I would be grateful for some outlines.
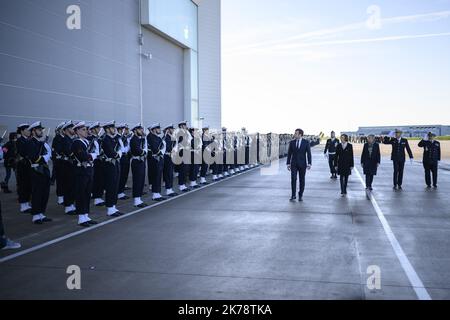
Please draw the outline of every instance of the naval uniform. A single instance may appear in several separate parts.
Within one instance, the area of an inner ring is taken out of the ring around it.
[[[107,208],[112,208],[117,204],[118,196],[118,192],[120,173],[120,159],[121,155],[119,150],[120,146],[119,138],[118,134],[113,137],[109,136],[111,135],[106,134],[102,142],[102,148],[105,156],[104,167],[103,166],[105,193],[105,204]]]
[[[74,179],[74,168],[72,148],[73,138],[66,135],[63,136],[61,143],[62,159],[61,170],[63,174],[62,179],[63,185],[64,207],[68,208],[74,205],[75,199],[75,192],[73,183]]]
[[[54,138],[52,142],[53,160],[53,164],[54,176],[56,183],[56,194],[58,198],[64,196],[63,182],[62,178],[64,174],[62,164],[63,160],[62,151],[62,144],[63,136],[58,133]]]
[[[393,179],[393,183],[394,187],[398,186],[398,188],[402,186],[403,179],[403,175],[405,163],[405,148],[408,153],[410,159],[413,159],[413,155],[407,139],[403,138],[398,139],[394,138],[385,137],[382,144],[388,144],[392,145],[391,159],[393,162],[394,172]]]
[[[189,177],[190,183],[192,187],[197,187],[197,183],[196,182],[200,167],[201,164],[199,162],[201,161],[197,153],[200,152],[202,147],[201,142],[196,146],[195,140],[196,142],[197,137],[195,137],[194,133],[191,133],[190,151],[191,155],[191,162],[189,168]]]
[[[209,166],[207,162],[206,164],[205,157],[205,149],[213,142],[208,134],[202,133],[202,163],[200,171],[200,177],[205,179],[208,169]]]
[[[31,173],[31,168],[30,163],[27,159],[27,146],[31,139],[21,136],[16,140],[17,152],[17,163],[16,174],[17,186],[18,200],[21,204],[30,202],[32,190]]]
[[[421,140],[417,146],[424,148],[423,157],[423,164],[425,172],[425,177],[426,185],[430,188],[432,181],[434,187],[437,187],[438,173],[438,164],[441,159],[441,153],[440,142],[435,140],[433,141]],[[432,180],[430,179],[432,175]]]
[[[173,141],[171,136],[167,133],[164,137],[164,140],[166,144],[166,151],[164,155],[164,159],[163,178],[166,190],[171,189],[173,188],[174,170],[174,165],[171,156],[172,151],[175,145],[175,141]]]
[[[151,133],[148,136],[148,140],[149,150],[152,154],[148,157],[149,159],[149,166],[148,170],[151,171],[150,178],[151,176],[152,191],[153,195],[154,193],[160,194],[161,192],[162,173],[164,164],[164,160],[163,159],[165,151],[165,142],[162,138],[155,134]]]
[[[99,201],[98,205],[102,205],[105,203],[100,200],[104,196],[105,184],[104,176],[105,178],[104,167],[104,162],[105,158],[103,150],[101,146],[103,139],[98,137],[94,135],[87,136],[89,141],[97,141],[99,148],[99,155],[94,161],[94,172],[93,181],[92,198],[97,199]]]
[[[34,137],[29,140],[26,146],[26,154],[31,166],[31,175],[32,197],[31,205],[32,207],[32,215],[37,216],[45,213],[48,203],[50,188],[50,172],[48,164],[51,155],[49,152],[50,147],[43,142]]]
[[[88,152],[90,144],[93,143],[86,139],[78,138],[73,141],[71,148],[75,160],[74,179],[75,200],[76,212],[79,215],[90,214],[90,201],[93,184],[93,178],[94,172],[92,155]]]
[[[130,152],[129,140],[127,136],[123,135],[120,138],[122,142],[123,148],[123,152],[122,156],[120,160],[120,176],[118,193],[123,194],[125,190],[126,182],[127,184],[130,168]]]
[[[147,154],[146,147],[146,141],[145,137],[140,137],[134,134],[133,135],[130,141],[131,164],[132,178],[133,183],[132,188],[132,194],[133,198],[137,198],[142,196],[145,182],[145,162]]]
[[[324,153],[326,155],[328,151],[328,161],[330,172],[334,178],[336,175],[336,171],[334,166],[334,162],[336,153],[336,149],[339,143],[338,139],[334,138],[335,139],[328,139],[325,146]]]

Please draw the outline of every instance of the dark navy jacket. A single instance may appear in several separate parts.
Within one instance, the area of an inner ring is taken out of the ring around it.
[[[424,148],[423,157],[423,163],[426,164],[437,164],[437,162],[441,160],[441,153],[440,142],[435,140],[433,142],[429,141],[421,140],[418,145],[420,147]]]
[[[332,153],[332,154],[336,152],[336,148],[339,143],[340,143],[338,139],[336,137],[334,140],[330,139],[328,139],[325,146],[324,153]]]
[[[308,164],[312,165],[312,160],[310,144],[306,139],[302,139],[301,144],[299,149],[296,145],[298,141],[295,139],[290,141],[288,151],[287,161],[287,165],[296,166],[303,168],[306,168]]]
[[[388,144],[392,145],[392,147],[391,160],[399,162],[405,162],[405,148],[408,153],[409,156],[412,160],[413,156],[413,155],[407,139],[403,138],[400,139],[400,142],[397,138],[393,138],[385,137],[383,143],[384,144]]]
[[[374,142],[373,145],[371,155],[369,152],[369,144],[367,143],[364,144],[363,150],[361,158],[361,164],[363,168],[364,172],[364,174],[367,174],[376,175],[378,166],[377,166],[381,161],[380,147],[378,143]]]

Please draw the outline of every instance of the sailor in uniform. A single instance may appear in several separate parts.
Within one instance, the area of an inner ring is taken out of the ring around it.
[[[94,140],[89,141],[87,138],[88,134],[88,130],[84,121],[81,121],[74,125],[73,129],[77,137],[73,142],[71,148],[75,162],[74,186],[75,192],[75,196],[76,212],[78,216],[78,226],[87,227],[98,223],[89,217],[90,209],[90,201],[93,183],[93,163],[97,156],[99,151],[94,143]]]
[[[75,194],[74,185],[73,185],[75,169],[73,161],[73,155],[71,147],[74,139],[74,132],[73,130],[74,124],[72,121],[68,121],[62,126],[62,130],[64,135],[61,141],[61,151],[62,155],[61,164],[61,170],[63,173],[62,177],[63,189],[63,197],[64,201],[65,213],[69,215],[76,215],[76,209],[74,205],[75,199]]]
[[[208,184],[206,180],[206,176],[208,171],[209,166],[207,162],[205,160],[205,153],[209,157],[211,157],[211,151],[209,147],[208,147],[212,142],[212,137],[209,132],[209,127],[208,125],[204,125],[202,129],[202,137],[201,135],[202,143],[202,162],[200,172],[200,184],[204,185]]]
[[[126,184],[128,180],[130,165],[130,157],[129,153],[130,149],[129,142],[129,129],[126,123],[121,124],[117,126],[118,135],[120,139],[122,150],[122,156],[120,160],[120,174],[118,195],[118,199],[123,200],[129,199],[129,197],[124,193]]]
[[[166,150],[164,155],[164,159],[163,178],[165,186],[166,194],[167,196],[172,197],[177,195],[177,193],[173,191],[174,167],[172,159],[172,151],[176,143],[175,139],[173,138],[174,126],[175,125],[171,124],[167,126],[163,129],[164,136],[164,140],[166,144]]]
[[[134,206],[140,208],[146,207],[148,205],[141,200],[143,193],[145,181],[146,158],[148,153],[148,149],[143,126],[139,123],[131,128],[132,134],[130,141],[131,168],[132,176],[132,194],[134,201]]]
[[[31,171],[30,162],[27,160],[26,155],[27,150],[26,147],[30,140],[30,135],[29,124],[23,123],[25,124],[20,124],[17,128],[17,132],[19,136],[16,142],[17,154],[17,162],[16,173],[17,187],[18,199],[20,206],[20,211],[23,213],[31,213],[32,211],[30,203],[31,197]]]
[[[122,155],[120,139],[116,132],[115,121],[111,121],[102,125],[106,133],[101,145],[105,156],[104,167],[103,174],[104,172],[105,192],[105,204],[107,211],[107,215],[111,217],[117,217],[123,215],[116,207],[118,196],[118,192],[120,173],[120,159]]]
[[[150,134],[147,136],[150,155],[149,167],[148,170],[152,172],[150,175],[152,179],[151,183],[152,185],[152,200],[157,201],[161,201],[166,199],[161,195],[161,188],[162,176],[164,161],[164,155],[166,151],[166,145],[164,140],[159,136],[161,132],[161,128],[159,122],[149,127]]]
[[[336,154],[336,149],[340,142],[339,141],[336,137],[334,131],[332,131],[331,134],[331,138],[326,141],[324,152],[324,156],[328,161],[331,175],[330,179],[337,179],[337,173],[335,169],[334,162]]]
[[[31,174],[32,194],[31,198],[32,216],[33,216],[32,221],[35,224],[40,224],[51,221],[53,220],[45,216],[45,212],[47,207],[50,189],[50,172],[48,164],[51,158],[52,154],[50,146],[44,141],[43,127],[39,120],[28,127],[31,133],[31,138],[26,145],[26,157],[31,165]]]
[[[56,188],[57,202],[58,205],[64,205],[64,190],[63,188],[64,184],[62,178],[64,174],[63,172],[62,161],[63,156],[62,153],[62,143],[64,136],[62,132],[62,127],[67,123],[62,121],[55,129],[55,136],[52,142],[52,150],[53,160],[52,158],[53,166],[53,173],[56,184]]]
[[[176,146],[176,150],[179,150],[179,156],[183,159],[184,149],[189,149],[190,141],[184,141],[183,139],[190,137],[189,133],[187,129],[187,121],[185,120],[178,123],[178,127],[180,132],[178,136],[178,140]],[[178,166],[177,164],[178,172],[178,184],[180,192],[187,192],[191,190],[186,186],[186,178],[188,166],[183,160]]]
[[[99,151],[99,155],[97,157],[94,161],[94,171],[93,180],[92,197],[94,200],[94,205],[99,207],[106,205],[103,199],[104,191],[104,155],[102,147],[101,149],[101,144],[103,137],[100,136],[100,132],[103,130],[104,131],[101,127],[100,122],[93,122],[89,127],[89,134],[87,138],[90,142],[93,141]]]
[[[191,158],[191,162],[189,168],[189,172],[190,188],[195,189],[201,187],[197,183],[197,179],[201,163],[202,155],[201,153],[202,147],[201,137],[199,135],[195,127],[191,127],[189,131],[191,136],[190,147]]]
[[[440,142],[435,140],[436,135],[430,131],[418,144],[419,147],[424,148],[423,155],[423,164],[425,172],[425,180],[427,188],[431,188],[431,185],[433,181],[433,187],[437,188],[438,173],[439,161],[441,161],[441,151]]]

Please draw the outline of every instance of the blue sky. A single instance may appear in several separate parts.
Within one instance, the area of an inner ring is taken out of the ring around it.
[[[396,0],[384,1],[346,0],[342,1],[330,0],[305,1],[299,0],[222,0],[222,68],[223,124],[232,129],[238,129],[245,124],[250,131],[272,132],[290,132],[299,127],[312,134],[321,131],[355,130],[358,126],[420,124],[450,124],[450,0]]]

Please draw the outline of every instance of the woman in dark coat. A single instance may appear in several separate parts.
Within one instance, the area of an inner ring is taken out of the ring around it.
[[[380,149],[379,145],[375,140],[375,135],[370,135],[367,137],[368,141],[364,145],[362,154],[361,159],[361,166],[363,167],[364,173],[366,176],[366,190],[373,191],[372,187],[373,179],[377,172],[378,167],[381,161]]]
[[[351,172],[354,166],[354,159],[353,146],[347,141],[349,140],[348,135],[344,134],[340,137],[341,142],[336,149],[335,164],[334,164],[338,175],[340,175],[341,196],[345,196],[347,194],[347,190],[348,178],[351,174]]]

